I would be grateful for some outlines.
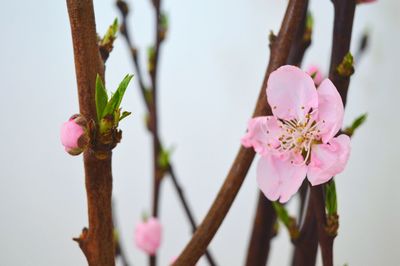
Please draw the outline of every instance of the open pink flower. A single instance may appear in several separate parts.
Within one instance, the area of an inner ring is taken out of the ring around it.
[[[313,79],[316,86],[319,86],[323,80],[324,78],[322,72],[318,66],[314,65],[310,65],[306,72],[310,75],[311,75]]]
[[[159,247],[161,243],[162,228],[161,224],[157,218],[152,217],[137,225],[135,231],[135,240],[137,247],[145,252],[150,255],[154,255]]]
[[[67,152],[72,155],[78,155],[83,152],[86,147],[88,143],[88,136],[86,130],[86,121],[81,115],[75,114],[66,122],[62,125],[61,132],[61,142]]]
[[[350,151],[350,139],[346,134],[335,137],[342,125],[344,113],[343,103],[337,90],[329,79],[325,79],[317,89],[310,75],[296,67],[287,65],[280,68],[269,75],[267,94],[268,102],[272,109],[273,116],[255,117],[249,121],[247,134],[241,140],[243,146],[252,147],[261,156],[257,169],[257,179],[258,185],[267,198],[273,201],[278,200],[283,203],[288,201],[298,190],[306,176],[313,186],[327,182],[335,175],[343,171],[347,162]]]

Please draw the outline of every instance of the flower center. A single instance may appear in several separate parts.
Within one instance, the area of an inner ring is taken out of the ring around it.
[[[277,150],[281,152],[292,152],[295,160],[292,160],[292,163],[300,164],[304,164],[308,163],[310,157],[311,149],[312,144],[320,141],[320,131],[318,128],[321,122],[324,123],[324,121],[316,122],[312,116],[313,112],[306,115],[304,119],[300,120],[295,119],[291,120],[280,120],[281,124],[282,133],[278,139],[280,143]]]

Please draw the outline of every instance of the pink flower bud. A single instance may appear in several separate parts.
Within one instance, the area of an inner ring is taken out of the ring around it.
[[[159,247],[161,243],[162,228],[161,224],[157,218],[151,217],[147,221],[140,223],[136,226],[135,233],[135,240],[137,247],[145,252],[150,255],[154,255]]]
[[[307,73],[312,76],[313,79],[316,86],[320,85],[320,84],[324,78],[322,72],[318,66],[314,65],[310,65],[306,72]]]
[[[86,127],[86,119],[79,114],[75,114],[66,122],[62,125],[61,130],[61,142],[67,152],[72,155],[78,155],[84,151],[87,146],[89,140]]]

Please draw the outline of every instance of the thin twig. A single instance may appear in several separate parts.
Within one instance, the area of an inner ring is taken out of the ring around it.
[[[120,238],[120,233],[117,228],[118,228],[118,223],[117,216],[115,213],[115,200],[113,200],[112,205],[113,222],[114,226],[114,230],[115,248],[115,253],[116,257],[120,257],[121,261],[123,266],[129,266],[131,265],[128,261],[127,257],[121,243]]]
[[[101,147],[106,158],[104,159],[98,159],[95,155],[96,151],[99,147],[96,138],[89,149],[84,153],[84,162],[88,209],[89,223],[89,228],[83,230],[79,238],[75,239],[79,244],[87,259],[90,266],[106,266],[115,265],[114,254],[115,250],[113,236],[113,230],[111,204],[112,184],[111,161],[112,153],[110,147]],[[70,21],[74,52],[75,66],[78,89],[80,113],[89,121],[96,121],[95,91],[95,85],[96,75],[99,74],[104,80],[104,66],[99,51],[95,26],[95,20],[92,0],[67,0],[67,5]]]
[[[223,184],[207,215],[195,233],[192,238],[174,264],[176,266],[181,266],[194,265],[204,252],[220,226],[231,206],[239,190],[253,160],[255,155],[254,150],[241,147]],[[288,5],[279,34],[272,44],[271,51],[271,56],[253,116],[257,116],[271,114],[271,110],[267,103],[265,92],[267,81],[270,73],[286,62],[289,54],[291,44],[300,25],[303,11],[306,7],[306,0],[291,0]]]
[[[157,33],[155,51],[154,66],[153,64],[154,70],[150,71],[152,86],[146,87],[141,68],[138,50],[136,47],[130,34],[127,20],[129,11],[126,2],[118,0],[117,5],[122,15],[122,19],[121,32],[126,41],[130,51],[134,67],[137,73],[137,77],[143,100],[147,109],[150,114],[149,128],[152,135],[154,145],[158,150],[163,146],[160,140],[157,128],[157,125],[152,124],[157,122],[156,116],[150,115],[154,112],[156,112],[156,94],[154,89],[156,86],[157,67],[158,63],[160,45],[162,40],[161,35],[161,31],[158,20],[156,31]],[[194,217],[182,188],[176,176],[172,162],[170,160],[166,170],[170,177],[176,190],[190,224],[193,232],[197,229],[197,226]],[[161,178],[160,178],[159,183],[154,185],[154,190],[153,195],[155,195],[153,201],[153,213],[158,213],[159,189]],[[216,264],[215,260],[208,249],[206,250],[205,255],[210,266],[215,266]],[[160,1],[154,3],[157,16],[159,20],[160,12]],[[158,173],[163,175],[165,170],[158,169]],[[158,154],[154,159],[155,164],[158,162]]]

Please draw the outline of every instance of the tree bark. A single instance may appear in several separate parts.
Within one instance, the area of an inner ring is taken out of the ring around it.
[[[90,147],[84,153],[85,182],[87,194],[88,214],[89,225],[88,229],[84,228],[80,236],[76,240],[84,253],[90,266],[110,266],[115,265],[114,255],[115,249],[114,245],[112,216],[111,205],[112,183],[111,160],[112,154],[111,149],[102,150],[103,154],[106,155],[104,159],[98,159],[95,155],[96,150],[100,147],[96,144],[96,140],[92,140]],[[67,0],[67,5],[70,21],[73,44],[76,75],[78,90],[80,113],[90,122],[96,121],[95,88],[96,75],[99,74],[104,80],[104,65],[98,49],[93,4],[91,0]]]

